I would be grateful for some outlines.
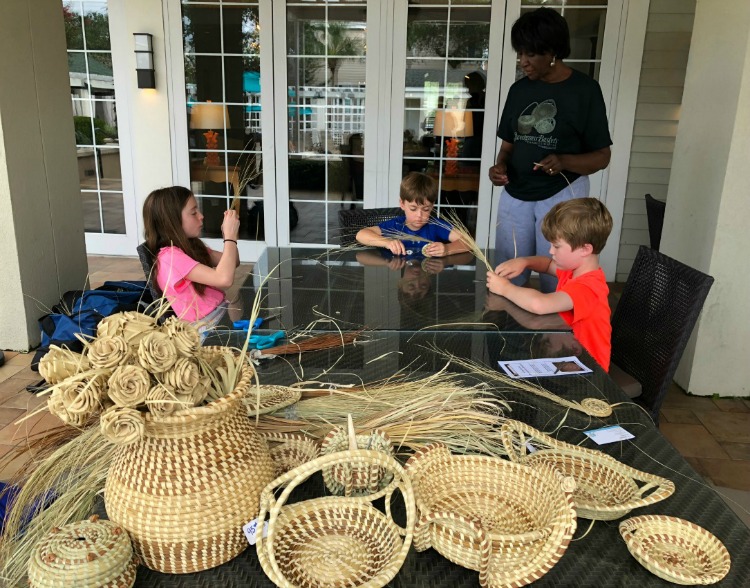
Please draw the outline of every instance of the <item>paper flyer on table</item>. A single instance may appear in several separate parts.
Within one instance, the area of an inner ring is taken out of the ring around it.
[[[569,357],[547,358],[522,360],[504,361],[498,361],[499,366],[512,378],[527,378],[536,377],[559,376],[578,374],[591,373],[592,370],[580,362],[578,358],[574,356]]]

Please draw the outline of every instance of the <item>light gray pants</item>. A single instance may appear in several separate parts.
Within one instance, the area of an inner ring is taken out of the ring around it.
[[[561,191],[542,201],[528,202],[514,198],[505,190],[501,193],[498,210],[495,247],[495,266],[505,261],[516,257],[539,256],[549,257],[550,244],[542,235],[541,224],[544,217],[550,209],[558,203],[576,198],[588,197],[590,186],[588,176],[582,176]],[[543,273],[540,278],[542,292],[554,292],[557,284],[556,277]],[[526,271],[511,281],[515,284],[521,286],[529,280],[530,270]]]

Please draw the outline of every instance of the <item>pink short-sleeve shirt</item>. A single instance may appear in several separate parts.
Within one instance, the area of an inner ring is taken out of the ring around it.
[[[200,263],[190,257],[178,247],[171,246],[162,248],[157,255],[158,269],[156,279],[157,285],[171,304],[173,310],[178,317],[184,320],[192,322],[204,317],[218,307],[224,300],[224,292],[207,285],[202,296],[196,292],[193,282],[185,277]]]

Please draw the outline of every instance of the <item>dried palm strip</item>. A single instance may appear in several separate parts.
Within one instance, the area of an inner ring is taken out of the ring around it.
[[[546,398],[559,405],[582,412],[592,417],[604,418],[612,415],[612,405],[602,399],[586,398],[579,402],[563,398],[536,384],[525,380],[514,379],[480,363],[450,355],[439,349],[433,348],[435,352],[450,358],[452,362],[483,378],[500,386],[507,391],[517,391],[526,392]]]
[[[0,544],[0,578],[9,586],[18,585],[23,579],[32,549],[49,530],[85,518],[92,510],[96,496],[102,491],[111,461],[118,447],[102,437],[99,426],[95,423],[54,451],[38,463],[24,480],[13,480],[20,483],[21,489],[13,502],[6,519],[4,532]],[[44,505],[54,496],[54,501],[45,510]],[[28,525],[22,530],[24,520],[30,517]]]

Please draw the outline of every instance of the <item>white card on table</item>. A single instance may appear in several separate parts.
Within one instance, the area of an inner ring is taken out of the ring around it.
[[[584,433],[599,445],[632,439],[634,435],[618,425],[614,425],[588,431],[584,431]]]
[[[559,376],[589,373],[593,371],[586,366],[575,356],[566,357],[537,359],[505,361],[498,361],[499,366],[512,378],[524,378],[554,376]]]

